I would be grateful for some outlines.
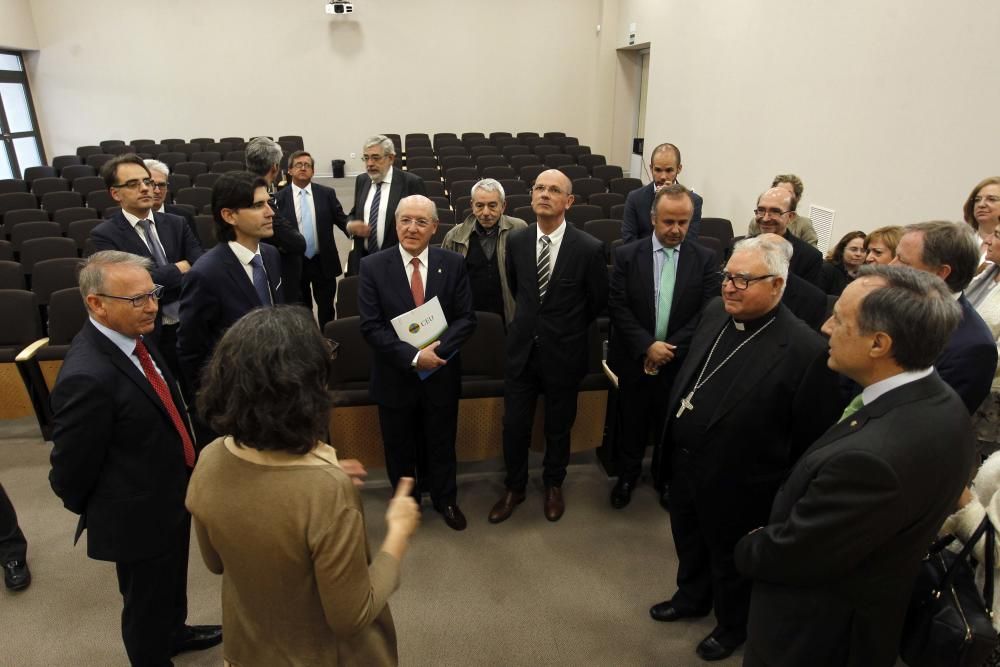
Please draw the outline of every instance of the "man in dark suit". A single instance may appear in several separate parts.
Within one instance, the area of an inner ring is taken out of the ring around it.
[[[169,167],[163,162],[153,159],[145,159],[144,162],[153,180],[153,211],[159,213],[167,213],[182,217],[195,237],[199,239],[197,226],[194,216],[187,208],[167,203],[169,188]]]
[[[989,327],[962,293],[974,277],[979,261],[978,244],[969,226],[963,223],[927,222],[906,226],[896,249],[896,257],[891,264],[907,266],[936,275],[943,279],[957,300],[962,310],[962,320],[933,364],[940,377],[956,391],[971,415],[975,412],[989,393],[998,361],[996,344]]]
[[[670,600],[654,605],[649,612],[655,620],[667,622],[706,614],[714,608],[717,625],[697,646],[697,655],[706,660],[719,660],[731,654],[745,639],[751,582],[738,574],[732,560],[736,540],[764,522],[781,481],[801,453],[840,415],[842,406],[835,375],[826,366],[826,341],[780,303],[788,268],[787,248],[758,237],[739,242],[722,275],[722,299],[710,302],[703,311],[688,354],[672,385],[663,440],[663,455],[670,463],[670,500],[671,528],[678,556],[677,591]]]
[[[437,228],[437,209],[432,201],[418,194],[401,199],[395,215],[399,246],[367,256],[361,261],[358,299],[362,333],[372,350],[371,396],[378,405],[388,475],[394,489],[402,478],[425,472],[417,469],[418,448],[421,443],[427,452],[428,485],[435,508],[453,530],[464,530],[467,521],[457,503],[455,442],[461,381],[460,348],[473,332],[476,322],[463,256],[428,245]],[[400,339],[391,321],[436,297],[447,322],[447,329],[433,342],[420,349]]]
[[[186,586],[191,518],[184,506],[187,484],[196,456],[183,400],[163,358],[145,337],[153,331],[161,288],[154,284],[149,273],[150,260],[120,251],[102,251],[90,256],[78,279],[91,318],[72,342],[51,396],[54,419],[50,484],[67,509],[80,515],[75,540],[86,528],[88,557],[115,563],[124,605],[121,620],[124,643],[131,665],[163,666],[172,664],[170,657],[182,651],[207,648],[222,642],[220,626],[185,626],[187,610]]]
[[[841,420],[818,439],[799,460],[778,493],[766,525],[749,533],[735,545],[736,566],[754,581],[744,665],[859,665],[878,667],[895,665],[907,605],[921,559],[944,519],[953,511],[973,464],[974,442],[968,417],[956,393],[938,377],[931,366],[961,318],[960,309],[941,280],[906,268],[868,265],[844,291],[823,331],[829,335],[829,366],[864,387],[863,393],[847,407]]]
[[[281,266],[281,278],[283,286],[284,298],[287,303],[303,303],[300,288],[302,272],[302,260],[306,247],[306,243],[295,222],[274,212],[278,208],[275,200],[275,180],[279,174],[282,151],[278,143],[266,137],[253,138],[245,147],[245,157],[247,170],[253,174],[262,177],[267,184],[267,190],[270,198],[269,203],[273,214],[271,222],[273,233],[262,240],[273,246],[280,252]]]
[[[621,246],[616,252],[608,305],[612,328],[607,364],[619,376],[621,437],[618,458],[619,474],[610,499],[614,508],[627,506],[639,477],[645,446],[652,431],[658,444],[666,414],[666,401],[673,378],[689,347],[703,305],[721,292],[718,263],[714,252],[685,238],[693,211],[693,204],[685,187],[675,182],[658,189],[653,201],[653,236]],[[665,486],[654,463],[654,484],[662,490]]]
[[[788,230],[788,224],[795,214],[792,208],[793,194],[783,187],[773,187],[758,197],[755,212],[755,220],[762,233],[773,233],[786,239],[793,247],[793,255],[789,268],[792,273],[815,285],[819,283],[822,267],[823,257],[819,250],[798,238]]]
[[[516,505],[524,501],[528,477],[528,456],[538,394],[545,394],[544,514],[549,521],[557,521],[566,509],[561,490],[570,454],[570,432],[576,417],[578,386],[586,373],[588,360],[588,333],[590,325],[607,304],[608,274],[601,242],[565,221],[565,212],[573,202],[570,179],[555,169],[540,173],[532,188],[532,207],[538,222],[512,234],[508,242],[507,264],[508,282],[515,301],[514,317],[508,326],[504,393],[503,444],[506,469],[505,494],[492,508],[488,520],[496,524],[510,517]]]
[[[189,227],[178,216],[151,211],[155,204],[155,179],[141,158],[131,153],[113,158],[102,167],[102,175],[113,198],[123,207],[92,230],[90,238],[97,250],[118,250],[149,258],[154,264],[150,271],[155,284],[165,287],[158,303],[159,307],[157,326],[153,340],[163,355],[172,374],[177,378],[180,371],[176,349],[180,289],[183,276],[203,253],[201,246]]]
[[[790,272],[787,277],[787,281],[782,297],[782,303],[796,316],[818,332],[826,320],[830,311],[827,296],[820,288]],[[783,237],[773,234],[761,234],[760,237],[785,247],[790,261],[794,254],[794,246]]]
[[[348,258],[347,275],[357,275],[360,260],[367,255],[390,247],[398,243],[394,217],[396,208],[403,197],[415,194],[426,195],[426,189],[420,177],[394,168],[395,148],[392,140],[382,135],[376,135],[367,139],[363,147],[362,159],[365,165],[366,172],[356,177],[354,205],[348,216],[350,220],[347,228],[354,240],[354,247]]]
[[[631,192],[627,195],[622,226],[622,239],[626,244],[639,239],[650,237],[653,233],[651,213],[654,195],[660,188],[677,182],[677,178],[683,168],[680,151],[674,144],[664,143],[654,148],[650,160],[650,169],[652,180],[649,184]],[[692,241],[698,237],[702,213],[703,198],[689,189],[689,195],[693,204],[693,211],[687,235]]]
[[[290,155],[288,163],[292,184],[280,190],[276,197],[278,212],[283,218],[296,223],[306,242],[306,247],[302,261],[302,277],[300,289],[303,304],[311,309],[315,299],[320,329],[334,318],[334,304],[338,276],[343,272],[333,230],[336,225],[347,235],[347,219],[334,189],[312,182],[314,171],[313,157],[307,151],[296,151]]]
[[[180,303],[180,326],[178,332],[178,356],[187,382],[195,391],[200,384],[200,373],[221,336],[237,319],[254,308],[284,303],[281,263],[278,250],[260,241],[272,236],[273,211],[270,207],[266,180],[246,172],[231,172],[218,179],[213,187],[212,206],[219,243],[203,255],[186,275],[182,284]],[[198,438],[200,443],[204,436],[201,431]]]

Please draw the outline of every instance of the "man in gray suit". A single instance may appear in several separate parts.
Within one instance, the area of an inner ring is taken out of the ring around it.
[[[908,268],[870,265],[845,289],[823,331],[830,336],[829,366],[863,386],[863,392],[849,404],[842,417],[803,454],[775,498],[768,524],[747,534],[736,544],[735,563],[739,570],[754,580],[744,665],[845,665],[890,666],[895,664],[906,607],[922,556],[943,521],[954,509],[973,465],[974,442],[967,413],[957,394],[939,376],[932,365],[962,318],[962,310],[942,280]]]

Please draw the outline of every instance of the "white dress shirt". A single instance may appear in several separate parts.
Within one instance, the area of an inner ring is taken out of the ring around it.
[[[862,390],[862,400],[865,405],[869,405],[885,393],[898,388],[906,384],[917,381],[931,374],[933,367],[915,371],[906,371],[872,384]]]
[[[97,321],[93,317],[89,317],[90,321],[96,329],[116,345],[135,367],[145,376],[145,372],[142,367],[138,356],[134,354],[136,346],[136,339],[125,335],[106,326]],[[156,363],[155,359],[150,355],[151,360],[156,371],[162,377],[163,373]]]
[[[379,250],[382,248],[386,233],[385,228],[386,226],[388,197],[395,168],[391,167],[383,179],[381,188],[377,224],[377,238]],[[364,205],[363,214],[363,219],[366,225],[370,225],[369,219],[372,201],[376,192],[377,184],[372,182]]]
[[[151,257],[155,257],[155,254],[147,241],[144,230],[139,225],[140,221],[146,219],[150,220],[152,233],[162,249],[164,247],[156,229],[155,218],[151,210],[145,218],[139,218],[130,213],[122,208],[123,214],[132,227],[134,232],[136,233],[150,252]]]
[[[551,278],[557,259],[558,254],[566,229],[566,222],[564,218],[552,233],[547,235],[549,238],[549,274]],[[541,240],[542,236],[546,236],[538,226],[536,237],[536,265],[541,250],[542,244]]]
[[[260,256],[259,244],[256,252],[251,251],[236,241],[229,241],[228,244],[242,266],[252,286],[253,284],[253,270],[251,263],[254,256]],[[262,257],[262,267],[264,265]],[[266,265],[265,268],[265,275],[266,273]]]
[[[411,263],[414,256],[419,260],[419,266],[420,276],[426,298],[428,268],[427,264],[429,256],[429,246],[424,248],[420,254],[415,256],[405,250],[401,244],[396,247],[398,247],[403,262],[405,274],[407,278],[408,284],[412,284],[412,278],[415,267]],[[415,367],[420,353],[419,349],[417,353],[411,361],[411,366]]]

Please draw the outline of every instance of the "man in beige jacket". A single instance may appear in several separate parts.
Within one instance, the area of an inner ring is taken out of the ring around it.
[[[502,185],[494,179],[482,179],[474,185],[471,192],[471,202],[472,214],[449,231],[443,239],[442,248],[460,253],[465,257],[475,310],[499,313],[507,323],[513,317],[514,303],[508,283],[505,266],[507,241],[510,233],[528,227],[524,220],[505,215],[505,195]]]

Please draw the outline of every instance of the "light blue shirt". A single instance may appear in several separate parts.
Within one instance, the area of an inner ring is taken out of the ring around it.
[[[138,357],[134,353],[136,346],[136,339],[124,335],[98,322],[91,316],[90,321],[99,332],[100,332],[119,348],[126,357],[139,371],[144,377],[145,375]],[[163,376],[162,372],[150,354],[154,367],[159,374]]]
[[[654,303],[658,308],[659,300],[659,290],[661,273],[665,259],[665,252],[658,252],[661,249],[674,254],[674,260],[671,264],[671,268],[674,272],[674,276],[676,280],[677,263],[677,256],[679,252],[680,244],[673,248],[667,248],[661,244],[655,234],[651,236],[652,241],[654,264],[653,278],[654,298]]]

